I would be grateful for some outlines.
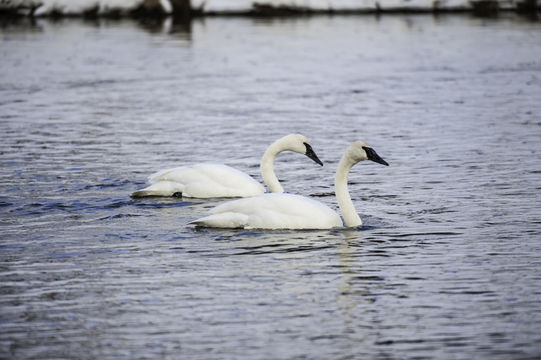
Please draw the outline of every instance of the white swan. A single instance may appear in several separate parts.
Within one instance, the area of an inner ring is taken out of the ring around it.
[[[151,185],[143,189],[132,193],[131,197],[160,196],[179,196],[197,198],[238,197],[248,197],[262,194],[266,191],[261,184],[248,175],[227,165],[217,164],[196,164],[161,171],[151,175],[148,179]],[[298,134],[291,134],[281,138],[270,145],[265,152],[262,158],[260,167],[263,180],[271,192],[282,193],[283,189],[274,172],[274,159],[281,152],[289,150],[306,155],[318,164],[323,165],[313,150],[305,136]]]
[[[319,202],[303,196],[288,194],[265,194],[254,197],[227,202],[216,207],[210,211],[211,215],[189,222],[197,226],[206,227],[256,229],[325,229],[344,226],[339,215],[327,206]],[[354,207],[350,197],[347,185],[347,177],[352,166],[363,160],[370,160],[388,166],[387,162],[380,157],[368,144],[358,140],[349,146],[339,163],[335,178],[335,192],[340,209],[344,219],[345,226],[350,227],[361,226],[362,222]]]

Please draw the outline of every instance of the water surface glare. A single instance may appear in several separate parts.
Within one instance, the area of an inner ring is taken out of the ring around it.
[[[102,21],[63,20],[7,23],[0,30],[0,122],[3,134],[0,155],[0,352],[2,358],[151,359],[533,359],[541,357],[541,218],[540,214],[541,64],[541,24],[513,16],[490,19],[454,16],[321,17],[285,19],[208,18],[189,24],[141,24],[130,20]],[[268,143],[292,131],[305,134],[326,166],[321,167],[296,153],[284,153],[276,160],[276,169],[286,191],[312,197],[336,209],[332,180],[339,159],[349,142],[363,138],[391,165],[387,167],[365,161],[352,169],[349,192],[365,224],[359,229],[315,231],[242,231],[195,229],[185,225],[224,200],[131,199],[128,194],[144,185],[147,175],[159,169],[197,162],[222,162],[237,167],[259,179],[259,160]]]

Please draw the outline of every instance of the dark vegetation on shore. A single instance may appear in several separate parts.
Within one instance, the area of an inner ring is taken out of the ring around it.
[[[286,6],[275,6],[263,3],[254,3],[251,9],[244,11],[230,11],[216,12],[192,7],[189,0],[170,0],[173,7],[173,14],[166,14],[158,5],[142,5],[135,9],[126,12],[112,11],[100,14],[97,7],[76,15],[67,15],[56,11],[46,16],[50,18],[70,17],[93,18],[123,18],[127,17],[138,18],[162,18],[170,16],[179,20],[187,20],[192,18],[212,16],[281,17],[288,17],[318,15],[349,15],[372,14],[411,14],[468,13],[475,15],[492,17],[496,16],[501,12],[514,12],[527,15],[533,19],[538,19],[541,9],[537,4],[537,0],[524,0],[517,2],[515,7],[508,7],[502,8],[499,1],[493,0],[484,0],[470,1],[470,8],[447,8],[438,6],[439,2],[435,0],[433,8],[397,7],[384,9],[379,6],[373,9],[339,10],[325,10]],[[0,8],[0,18],[34,17],[35,8]]]

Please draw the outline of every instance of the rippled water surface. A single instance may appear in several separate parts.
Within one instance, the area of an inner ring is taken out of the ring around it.
[[[541,24],[516,17],[481,19],[462,16],[366,16],[257,20],[237,18],[210,18],[186,24],[142,24],[131,20],[101,21],[68,20],[7,23],[0,30],[0,122],[3,136],[0,148],[0,358],[132,359],[137,358],[202,359],[532,359],[541,357],[541,195]],[[284,153],[276,160],[276,169],[286,191],[312,197],[336,209],[332,185],[337,162],[349,143],[362,138],[390,163],[390,167],[364,162],[353,168],[350,177],[350,194],[365,224],[360,229],[317,231],[244,231],[196,229],[185,225],[224,200],[131,199],[128,194],[144,185],[146,177],[156,170],[200,161],[228,163],[260,179],[259,160],[269,142],[293,131],[305,134],[326,166],[322,168],[299,154]]]

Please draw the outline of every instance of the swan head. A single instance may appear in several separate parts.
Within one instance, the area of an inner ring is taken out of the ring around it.
[[[284,149],[290,150],[305,155],[323,167],[322,161],[318,157],[312,148],[307,138],[300,134],[291,134],[286,136],[279,140],[279,141],[283,143]]]
[[[347,151],[348,156],[354,164],[361,161],[368,160],[387,166],[390,165],[378,155],[373,148],[363,141],[357,141],[350,145]]]

